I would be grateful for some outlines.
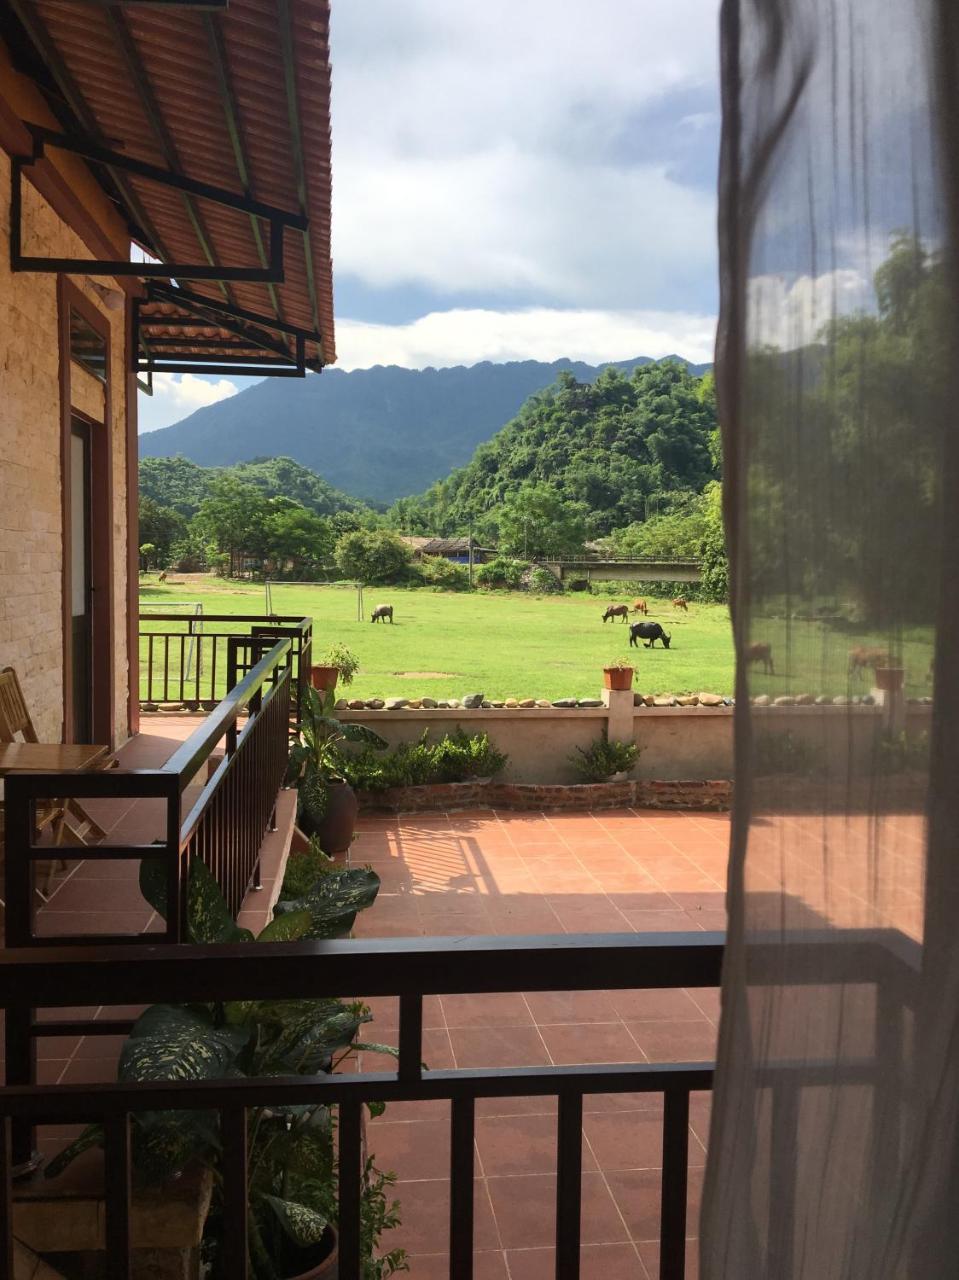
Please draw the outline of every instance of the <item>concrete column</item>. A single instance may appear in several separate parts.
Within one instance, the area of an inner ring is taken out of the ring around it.
[[[882,729],[891,736],[898,736],[905,731],[906,703],[905,693],[902,688],[892,691],[875,688],[869,690],[876,703],[882,710]]]
[[[624,691],[603,689],[602,694],[602,701],[608,712],[607,733],[609,741],[630,742],[634,741],[634,696],[632,690]]]

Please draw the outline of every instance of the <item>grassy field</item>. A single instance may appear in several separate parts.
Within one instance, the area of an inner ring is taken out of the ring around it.
[[[448,698],[478,691],[490,697],[596,697],[602,684],[602,667],[611,660],[630,655],[637,670],[636,688],[652,692],[709,690],[728,694],[734,682],[731,640],[726,607],[691,604],[688,616],[674,610],[669,603],[650,600],[650,618],[659,620],[672,636],[671,650],[628,649],[628,628],[621,622],[600,622],[608,601],[576,594],[554,597],[477,593],[471,595],[391,588],[365,589],[366,618],[358,623],[355,588],[274,586],[271,595],[276,613],[313,616],[315,652],[337,640],[354,651],[362,664],[350,694],[360,698],[398,696]],[[173,602],[202,600],[205,613],[264,613],[263,586],[190,576],[182,585],[157,584],[155,579],[141,579],[141,603],[159,607]],[[377,603],[393,603],[396,623],[370,625],[369,614]]]
[[[365,590],[365,621],[357,621],[356,590],[348,587],[273,586],[272,599],[275,613],[313,616],[315,652],[332,642],[344,643],[357,654],[362,667],[349,693],[360,698],[399,696],[461,697],[468,692],[482,692],[488,697],[596,697],[602,682],[602,667],[616,658],[630,656],[636,669],[635,688],[643,693],[733,692],[733,649],[726,606],[690,603],[688,615],[673,609],[670,602],[649,597],[650,619],[660,621],[672,637],[671,649],[628,648],[628,628],[621,622],[601,623],[608,600],[579,594],[543,597],[489,593],[461,594],[387,588]],[[847,676],[848,649],[856,645],[884,645],[882,636],[844,624],[771,618],[754,628],[754,636],[772,643],[777,675],[753,671],[752,692],[831,694],[865,693],[872,682],[868,676],[850,682]],[[205,613],[265,613],[264,586],[192,575],[160,586],[153,577],[141,579],[141,603],[158,607],[180,601],[202,601]],[[928,631],[916,629],[899,637],[910,697],[931,693],[928,671],[931,647]],[[370,610],[381,602],[395,605],[395,624],[369,624]]]

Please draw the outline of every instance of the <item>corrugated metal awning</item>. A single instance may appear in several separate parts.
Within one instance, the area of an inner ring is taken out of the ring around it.
[[[141,369],[232,368],[235,372],[286,373],[321,367],[335,359],[330,238],[329,0],[231,0],[227,8],[201,11],[170,5],[101,5],[68,0],[8,0],[50,78],[41,87],[62,126],[62,136],[38,131],[40,148],[64,146],[80,153],[125,215],[133,238],[161,263],[182,268],[174,279],[153,279],[138,306]],[[278,249],[282,246],[283,280],[276,280]]]

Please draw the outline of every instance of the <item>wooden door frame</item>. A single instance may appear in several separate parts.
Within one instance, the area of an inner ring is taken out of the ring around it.
[[[72,599],[72,500],[70,478],[72,421],[75,417],[90,424],[90,510],[91,666],[92,674],[91,721],[93,741],[115,746],[115,662],[114,599],[112,389],[114,375],[110,322],[68,278],[58,276],[59,375],[61,403],[61,507],[63,538],[62,603],[63,671],[63,740],[74,741],[73,708]],[[70,334],[70,309],[75,309],[106,342],[106,376],[104,384],[104,421],[98,423],[72,405],[72,368]]]

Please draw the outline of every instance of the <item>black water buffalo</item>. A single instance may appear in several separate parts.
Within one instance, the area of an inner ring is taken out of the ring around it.
[[[384,621],[388,619],[391,624],[393,623],[393,605],[380,605],[375,608],[371,617],[371,622]]]
[[[630,646],[636,646],[639,639],[643,640],[645,648],[654,647],[657,639],[661,640],[664,648],[669,649],[671,636],[664,631],[660,623],[656,622],[640,622],[630,625]]]

